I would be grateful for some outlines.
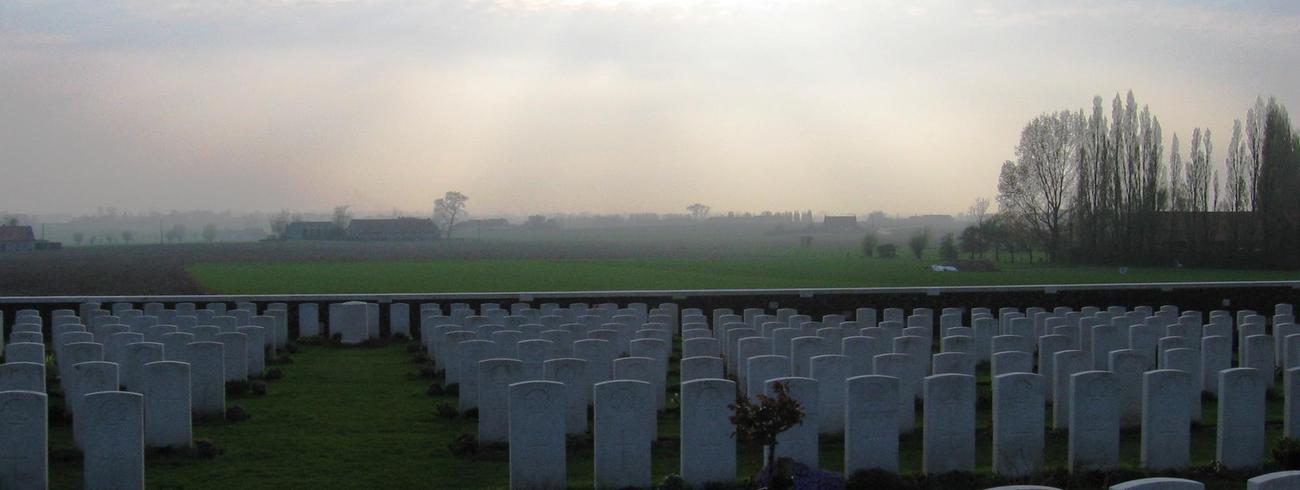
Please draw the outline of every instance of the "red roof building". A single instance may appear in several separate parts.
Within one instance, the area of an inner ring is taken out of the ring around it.
[[[36,249],[37,243],[31,226],[0,226],[0,253],[32,251]]]

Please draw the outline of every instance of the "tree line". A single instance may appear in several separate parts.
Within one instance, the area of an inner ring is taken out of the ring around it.
[[[1051,261],[1089,263],[1141,263],[1165,265],[1300,267],[1300,226],[1300,138],[1292,129],[1287,109],[1275,100],[1259,98],[1242,119],[1235,120],[1222,163],[1216,159],[1214,137],[1208,128],[1194,128],[1186,151],[1175,132],[1166,153],[1161,122],[1146,105],[1139,106],[1131,91],[1123,99],[1116,93],[1107,116],[1102,97],[1095,97],[1091,109],[1040,114],[1024,126],[1016,150],[1016,159],[1001,164],[998,185],[999,213],[985,224],[982,217],[962,235],[962,250],[971,251],[997,242],[1005,250],[1043,249]]]

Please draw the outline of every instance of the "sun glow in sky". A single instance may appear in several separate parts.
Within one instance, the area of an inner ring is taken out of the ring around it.
[[[128,209],[322,210],[343,202],[361,210],[430,210],[434,197],[449,189],[466,193],[476,214],[574,212],[681,212],[691,202],[704,202],[717,211],[958,212],[978,197],[995,196],[998,165],[1013,155],[1021,126],[1039,112],[1090,106],[1092,97],[1131,90],[1160,117],[1166,138],[1208,126],[1223,149],[1231,127],[1260,94],[1300,105],[1300,6],[1293,2],[1046,1],[612,0],[402,0],[66,1],[7,0],[0,10],[0,211],[81,213],[102,205]]]

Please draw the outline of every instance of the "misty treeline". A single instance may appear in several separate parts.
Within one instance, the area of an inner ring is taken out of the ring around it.
[[[1094,98],[1092,109],[1041,114],[1024,126],[1016,152],[1017,160],[1002,163],[998,185],[999,223],[1022,232],[1052,260],[1062,262],[1257,267],[1296,267],[1300,262],[1297,222],[1300,218],[1300,138],[1293,132],[1286,108],[1275,101],[1259,98],[1242,119],[1235,120],[1222,156],[1216,154],[1216,139],[1209,129],[1195,128],[1187,141],[1173,133],[1167,150],[1160,120],[1145,105],[1139,106],[1131,91],[1122,99],[1117,93],[1108,110],[1100,96]]]

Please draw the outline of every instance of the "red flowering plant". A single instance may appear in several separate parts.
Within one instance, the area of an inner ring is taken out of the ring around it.
[[[773,396],[761,394],[756,396],[756,402],[751,402],[748,397],[741,395],[728,407],[733,413],[730,420],[735,429],[733,436],[740,442],[758,443],[766,448],[766,460],[765,472],[769,475],[775,474],[777,435],[803,422],[805,414],[799,402],[790,396],[787,383],[774,383],[772,386]],[[790,482],[788,478],[769,478],[772,489],[786,487]]]

